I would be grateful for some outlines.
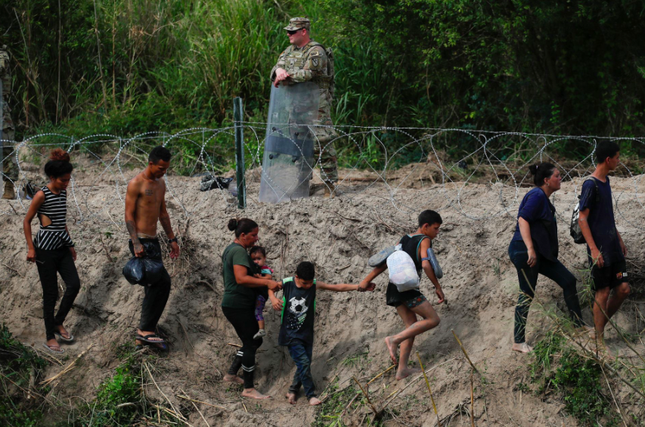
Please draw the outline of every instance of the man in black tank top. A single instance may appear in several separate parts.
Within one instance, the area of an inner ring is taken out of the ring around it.
[[[400,293],[395,285],[389,282],[386,293],[386,304],[395,307],[406,327],[403,331],[396,335],[386,337],[385,340],[392,362],[398,365],[396,380],[405,378],[415,372],[407,366],[415,336],[420,334],[437,326],[440,322],[439,316],[418,288]],[[418,228],[414,234],[403,236],[400,241],[401,249],[410,255],[419,273],[423,270],[434,286],[439,305],[445,300],[443,292],[430,263],[427,258],[427,250],[431,247],[432,241],[438,234],[442,219],[436,211],[426,210],[419,215]],[[384,261],[383,264],[374,268],[363,280],[359,286],[366,288],[372,280],[388,268]],[[400,345],[400,354],[397,362],[396,350]],[[418,320],[417,315],[421,316],[423,320]]]

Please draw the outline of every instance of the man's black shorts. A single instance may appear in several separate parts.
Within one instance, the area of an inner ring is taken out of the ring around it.
[[[623,283],[629,283],[626,267],[626,263],[624,259],[622,260],[613,262],[610,266],[601,268],[594,266],[592,269],[592,276],[594,284],[594,291],[608,287],[612,289]]]

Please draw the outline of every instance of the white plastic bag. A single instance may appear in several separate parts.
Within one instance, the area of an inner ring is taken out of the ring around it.
[[[397,286],[398,292],[403,292],[419,288],[419,277],[413,260],[406,252],[401,250],[401,246],[400,244],[396,246],[396,251],[387,258],[387,264],[389,272],[389,281]]]

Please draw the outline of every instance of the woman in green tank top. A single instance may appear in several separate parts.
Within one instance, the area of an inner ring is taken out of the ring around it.
[[[236,354],[232,364],[224,378],[226,382],[244,384],[244,390],[241,396],[257,399],[265,399],[269,397],[262,394],[254,388],[255,353],[262,343],[262,338],[254,339],[254,335],[258,332],[258,324],[255,318],[255,308],[256,294],[253,288],[267,287],[272,290],[279,290],[282,283],[269,279],[264,279],[253,276],[260,271],[247,252],[258,240],[259,227],[254,221],[247,218],[239,219],[233,219],[229,220],[228,229],[235,232],[235,240],[224,251],[222,258],[222,270],[224,282],[224,294],[221,306],[225,316],[233,326],[242,343],[242,347]],[[243,371],[243,380],[236,375],[241,367]]]

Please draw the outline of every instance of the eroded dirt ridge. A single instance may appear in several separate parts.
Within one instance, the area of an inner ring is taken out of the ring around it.
[[[509,203],[508,211],[475,222],[463,215],[453,198],[444,196],[447,186],[433,183],[420,173],[392,194],[377,183],[356,191],[348,183],[347,194],[329,201],[317,197],[285,204],[263,205],[256,202],[258,182],[249,174],[249,208],[241,213],[230,195],[217,191],[199,192],[199,178],[168,177],[173,193],[167,204],[183,250],[179,260],[164,259],[174,284],[160,327],[171,344],[169,354],[154,361],[155,384],[145,383],[150,399],[169,400],[184,412],[190,425],[263,426],[303,426],[315,421],[316,412],[302,399],[293,407],[283,399],[295,369],[286,349],[277,346],[279,316],[267,307],[266,319],[268,335],[258,354],[257,388],[274,396],[274,400],[259,403],[240,400],[238,390],[221,381],[238,339],[219,308],[222,296],[221,253],[234,237],[225,226],[228,218],[244,214],[260,224],[261,244],[268,249],[268,261],[278,277],[291,276],[298,262],[308,259],[317,265],[317,277],[327,282],[358,282],[368,271],[367,258],[415,228],[416,214],[425,209],[436,209],[445,219],[435,247],[445,275],[442,284],[449,304],[436,307],[442,321],[437,328],[417,339],[415,347],[427,369],[442,425],[470,425],[471,369],[452,333],[453,329],[485,380],[477,379],[473,388],[476,425],[576,425],[576,421],[562,412],[562,402],[555,398],[542,399],[523,392],[520,383],[526,383],[528,358],[511,352],[513,311],[517,296],[517,277],[506,252],[514,227],[517,204]],[[75,186],[84,199],[69,200],[69,230],[76,243],[82,288],[66,324],[76,337],[76,343],[66,347],[71,361],[93,344],[75,368],[58,379],[50,395],[62,404],[54,412],[82,397],[91,399],[102,380],[114,374],[120,346],[133,341],[143,290],[126,282],[120,271],[130,256],[123,219],[123,200],[116,196],[126,189],[109,177],[97,180],[90,163],[74,171]],[[395,311],[385,305],[385,277],[378,278],[376,293],[319,293],[314,350],[313,375],[319,390],[348,387],[356,379],[364,385],[390,366],[383,338],[403,327]],[[0,216],[2,266],[0,270],[0,318],[23,343],[37,347],[43,340],[41,293],[36,267],[25,262],[26,250],[21,226],[23,207],[19,201],[2,201],[16,211]],[[643,300],[642,280],[645,257],[641,227],[645,223],[644,180],[612,178],[613,190],[631,196],[620,201],[619,229],[629,249],[628,267],[636,280],[634,295],[614,319],[627,333],[639,334],[644,325],[636,313]],[[391,370],[368,385],[371,401],[393,411],[385,425],[437,425],[424,379],[416,377],[397,382]],[[560,260],[573,271],[587,267],[584,245],[575,245],[568,234],[568,223],[578,187],[567,181],[554,199],[559,213]],[[470,184],[464,204],[483,208],[498,203],[505,190],[487,184]],[[547,310],[565,309],[560,288],[541,277],[536,294]],[[528,341],[534,341],[554,324],[535,303],[529,318]],[[345,425],[357,425],[372,413],[368,405],[341,413]],[[607,345],[625,357],[635,357],[610,327]],[[431,302],[437,300],[425,278],[421,289]],[[179,395],[215,405],[198,404],[202,415]],[[623,410],[640,412],[635,402],[623,405]],[[47,373],[48,377],[63,369],[52,363]],[[583,310],[585,321],[592,323],[588,305]],[[124,170],[124,180],[134,175],[138,170]],[[618,399],[628,396],[623,387]],[[527,189],[519,189],[519,201]],[[641,342],[634,347],[643,354]]]

